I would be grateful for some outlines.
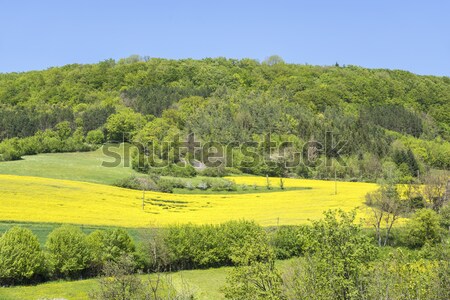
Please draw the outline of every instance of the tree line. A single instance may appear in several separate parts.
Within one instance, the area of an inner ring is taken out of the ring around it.
[[[140,270],[145,273],[156,273],[187,269],[197,269],[226,266],[233,266],[228,276],[227,283],[223,290],[228,299],[298,299],[377,299],[381,298],[399,299],[406,296],[416,299],[447,299],[449,266],[448,223],[449,205],[438,214],[431,209],[418,209],[404,227],[396,229],[395,248],[386,245],[385,251],[377,244],[375,232],[356,224],[355,212],[326,211],[322,220],[313,221],[311,225],[264,228],[250,221],[233,221],[217,225],[174,225],[160,229],[151,229],[142,234],[137,244],[124,229],[96,230],[87,235],[77,227],[66,225],[56,228],[48,235],[43,250],[35,235],[28,229],[16,225],[0,236],[0,281],[2,285],[33,283],[57,278],[74,279],[91,277],[114,271],[113,279],[124,271],[130,277]],[[291,265],[284,271],[276,269],[275,260],[293,258]]]

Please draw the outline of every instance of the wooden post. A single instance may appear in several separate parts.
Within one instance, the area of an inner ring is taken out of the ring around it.
[[[337,173],[335,168],[335,195],[337,195]]]

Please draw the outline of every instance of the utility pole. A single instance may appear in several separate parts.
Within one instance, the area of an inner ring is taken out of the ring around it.
[[[335,168],[335,195],[337,195],[337,173]]]

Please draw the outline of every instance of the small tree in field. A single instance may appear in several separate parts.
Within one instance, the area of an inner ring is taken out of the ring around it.
[[[58,277],[75,277],[80,275],[90,266],[91,260],[91,249],[87,240],[86,236],[79,228],[67,225],[63,225],[50,233],[47,239],[46,244],[47,256],[50,267],[53,274]]]
[[[6,285],[20,283],[31,279],[40,273],[43,267],[43,255],[41,251],[39,242],[36,236],[28,229],[15,226],[10,229],[0,237],[0,286],[6,284]]]
[[[93,262],[97,267],[101,266],[108,261],[116,261],[124,255],[131,254],[134,252],[135,248],[134,242],[126,230],[119,228],[115,229],[97,230],[91,233],[87,238],[91,251],[92,258]]]
[[[378,244],[380,246],[386,246],[388,242],[392,228],[394,224],[405,210],[405,206],[399,196],[395,184],[384,184],[376,191],[366,195],[366,204],[369,206],[372,213],[372,225],[375,227]],[[384,236],[383,233],[383,228],[384,230]]]

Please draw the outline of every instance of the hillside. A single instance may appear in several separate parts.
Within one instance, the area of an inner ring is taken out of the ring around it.
[[[0,159],[13,160],[25,155],[50,152],[85,151],[95,149],[105,141],[126,141],[159,146],[194,132],[196,141],[226,145],[231,143],[256,145],[256,152],[262,157],[271,159],[274,154],[269,152],[268,142],[282,144],[289,141],[290,152],[305,153],[310,141],[319,142],[319,147],[331,142],[326,132],[332,132],[333,141],[345,145],[338,154],[345,160],[331,166],[305,160],[288,170],[257,164],[246,164],[245,154],[233,152],[234,158],[233,166],[247,173],[277,176],[291,174],[308,178],[330,178],[336,176],[345,179],[374,181],[386,176],[386,169],[392,169],[400,181],[407,182],[429,168],[450,169],[450,79],[446,77],[420,76],[397,70],[366,69],[354,66],[317,66],[286,64],[280,58],[268,60],[262,63],[249,59],[236,60],[222,58],[198,60],[171,60],[133,56],[119,61],[109,60],[90,65],[72,65],[40,71],[21,73],[0,74],[0,141]],[[188,153],[173,157],[172,149],[163,147],[154,154],[161,159],[171,159],[171,163],[178,164]],[[135,157],[134,169],[147,173],[150,167]],[[318,157],[330,158],[335,157],[327,149],[319,149]],[[281,146],[275,154],[286,159],[281,153],[286,149]]]

